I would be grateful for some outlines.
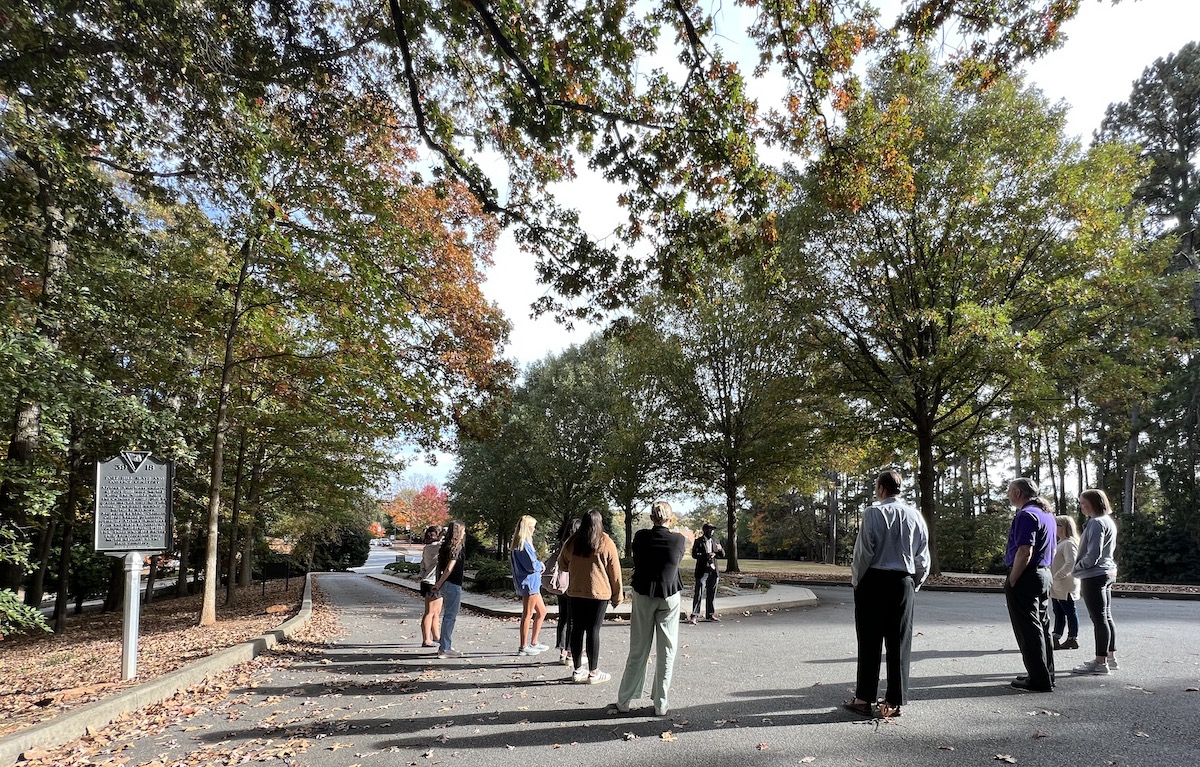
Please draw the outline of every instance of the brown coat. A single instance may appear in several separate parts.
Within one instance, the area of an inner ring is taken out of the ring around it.
[[[574,537],[568,540],[559,556],[559,568],[569,571],[569,584],[566,592],[568,596],[611,601],[616,594],[618,605],[622,591],[622,575],[618,551],[611,537],[604,533],[599,549],[586,557],[574,555]]]

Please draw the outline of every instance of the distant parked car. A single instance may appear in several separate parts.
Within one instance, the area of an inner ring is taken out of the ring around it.
[[[392,542],[388,539],[384,538],[379,541],[379,545],[383,547],[392,547]]]

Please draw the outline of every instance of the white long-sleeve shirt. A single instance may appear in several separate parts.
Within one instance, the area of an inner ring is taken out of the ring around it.
[[[855,545],[852,563],[852,585],[857,586],[870,568],[911,573],[918,588],[927,577],[930,564],[928,528],[925,521],[917,509],[895,495],[875,502],[863,515]]]

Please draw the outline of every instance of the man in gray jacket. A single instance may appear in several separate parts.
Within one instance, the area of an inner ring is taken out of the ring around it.
[[[843,704],[847,710],[866,716],[875,716],[874,704],[878,691],[882,647],[886,644],[887,686],[885,698],[879,704],[877,713],[886,718],[900,716],[902,705],[907,704],[914,600],[916,592],[927,577],[930,563],[927,524],[917,509],[900,498],[901,477],[898,471],[885,471],[878,476],[874,487],[876,500],[864,513],[857,536],[852,564],[858,656],[856,698]]]

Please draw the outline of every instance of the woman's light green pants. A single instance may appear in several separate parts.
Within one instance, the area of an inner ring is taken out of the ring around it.
[[[651,696],[655,707],[665,711],[668,707],[668,698],[676,650],[681,608],[681,593],[664,598],[648,597],[634,592],[632,596],[629,654],[618,692],[618,702],[628,704],[642,697],[647,669],[647,663],[652,643],[657,643],[657,652]]]

